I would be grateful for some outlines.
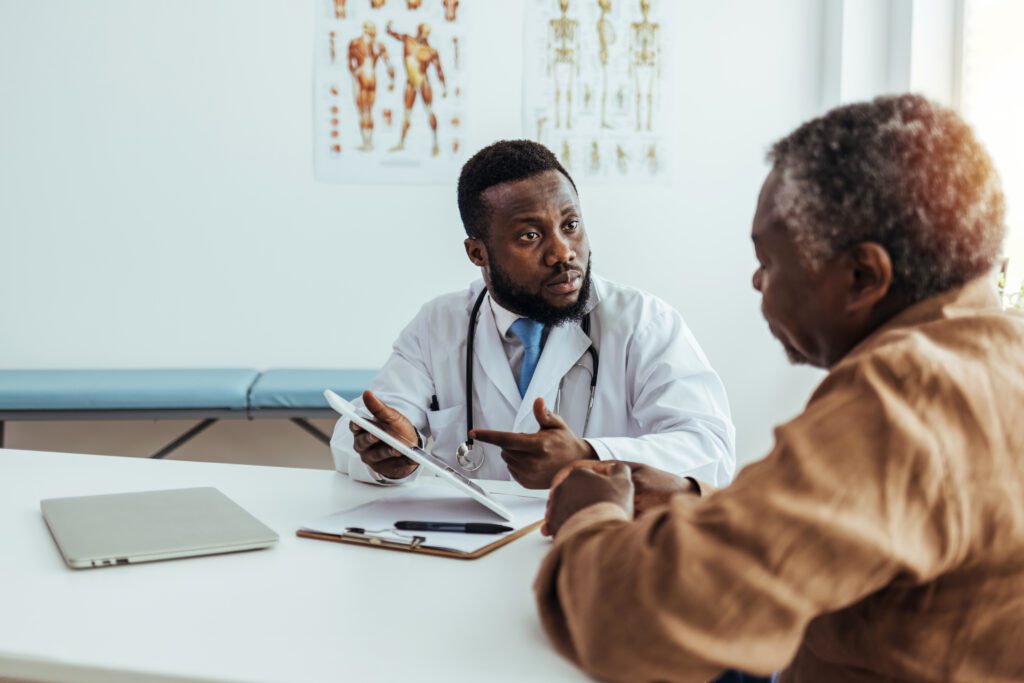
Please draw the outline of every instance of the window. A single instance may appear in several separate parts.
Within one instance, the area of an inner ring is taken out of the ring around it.
[[[1021,292],[1024,281],[1024,39],[1024,3],[1019,0],[963,0],[962,64],[961,69],[961,105],[962,113],[992,157],[1001,177],[1006,198],[1008,235],[1004,249],[1007,258],[1006,294]]]

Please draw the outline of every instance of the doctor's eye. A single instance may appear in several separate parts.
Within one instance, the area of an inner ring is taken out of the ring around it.
[[[534,241],[540,237],[539,233],[534,231],[530,231],[520,235],[520,239],[526,241]]]
[[[564,232],[574,232],[578,230],[580,226],[580,221],[575,219],[565,224],[563,228]]]

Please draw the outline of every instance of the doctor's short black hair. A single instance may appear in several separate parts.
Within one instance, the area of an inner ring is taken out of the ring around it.
[[[520,181],[553,170],[562,173],[576,189],[575,184],[567,171],[552,152],[542,144],[528,140],[502,140],[485,147],[472,156],[462,168],[458,182],[458,206],[466,234],[472,238],[485,238],[487,233],[490,208],[482,196],[486,190],[502,183]]]

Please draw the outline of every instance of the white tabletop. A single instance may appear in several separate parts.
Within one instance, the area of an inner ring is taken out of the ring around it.
[[[536,531],[478,560],[467,561],[366,548],[299,538],[293,534],[302,524],[393,491],[354,482],[332,471],[141,459],[0,449],[0,677],[61,681],[332,681],[421,680],[470,681],[584,680],[584,676],[551,648],[539,625],[530,586],[549,542]],[[97,569],[73,570],[66,567],[41,517],[39,502],[44,498],[213,485],[279,533],[281,542],[270,550]]]

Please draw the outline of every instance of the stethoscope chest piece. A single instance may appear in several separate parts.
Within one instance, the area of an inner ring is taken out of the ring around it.
[[[467,471],[476,471],[482,466],[485,459],[482,447],[472,445],[468,442],[464,442],[458,446],[456,453],[456,461],[461,468]]]

